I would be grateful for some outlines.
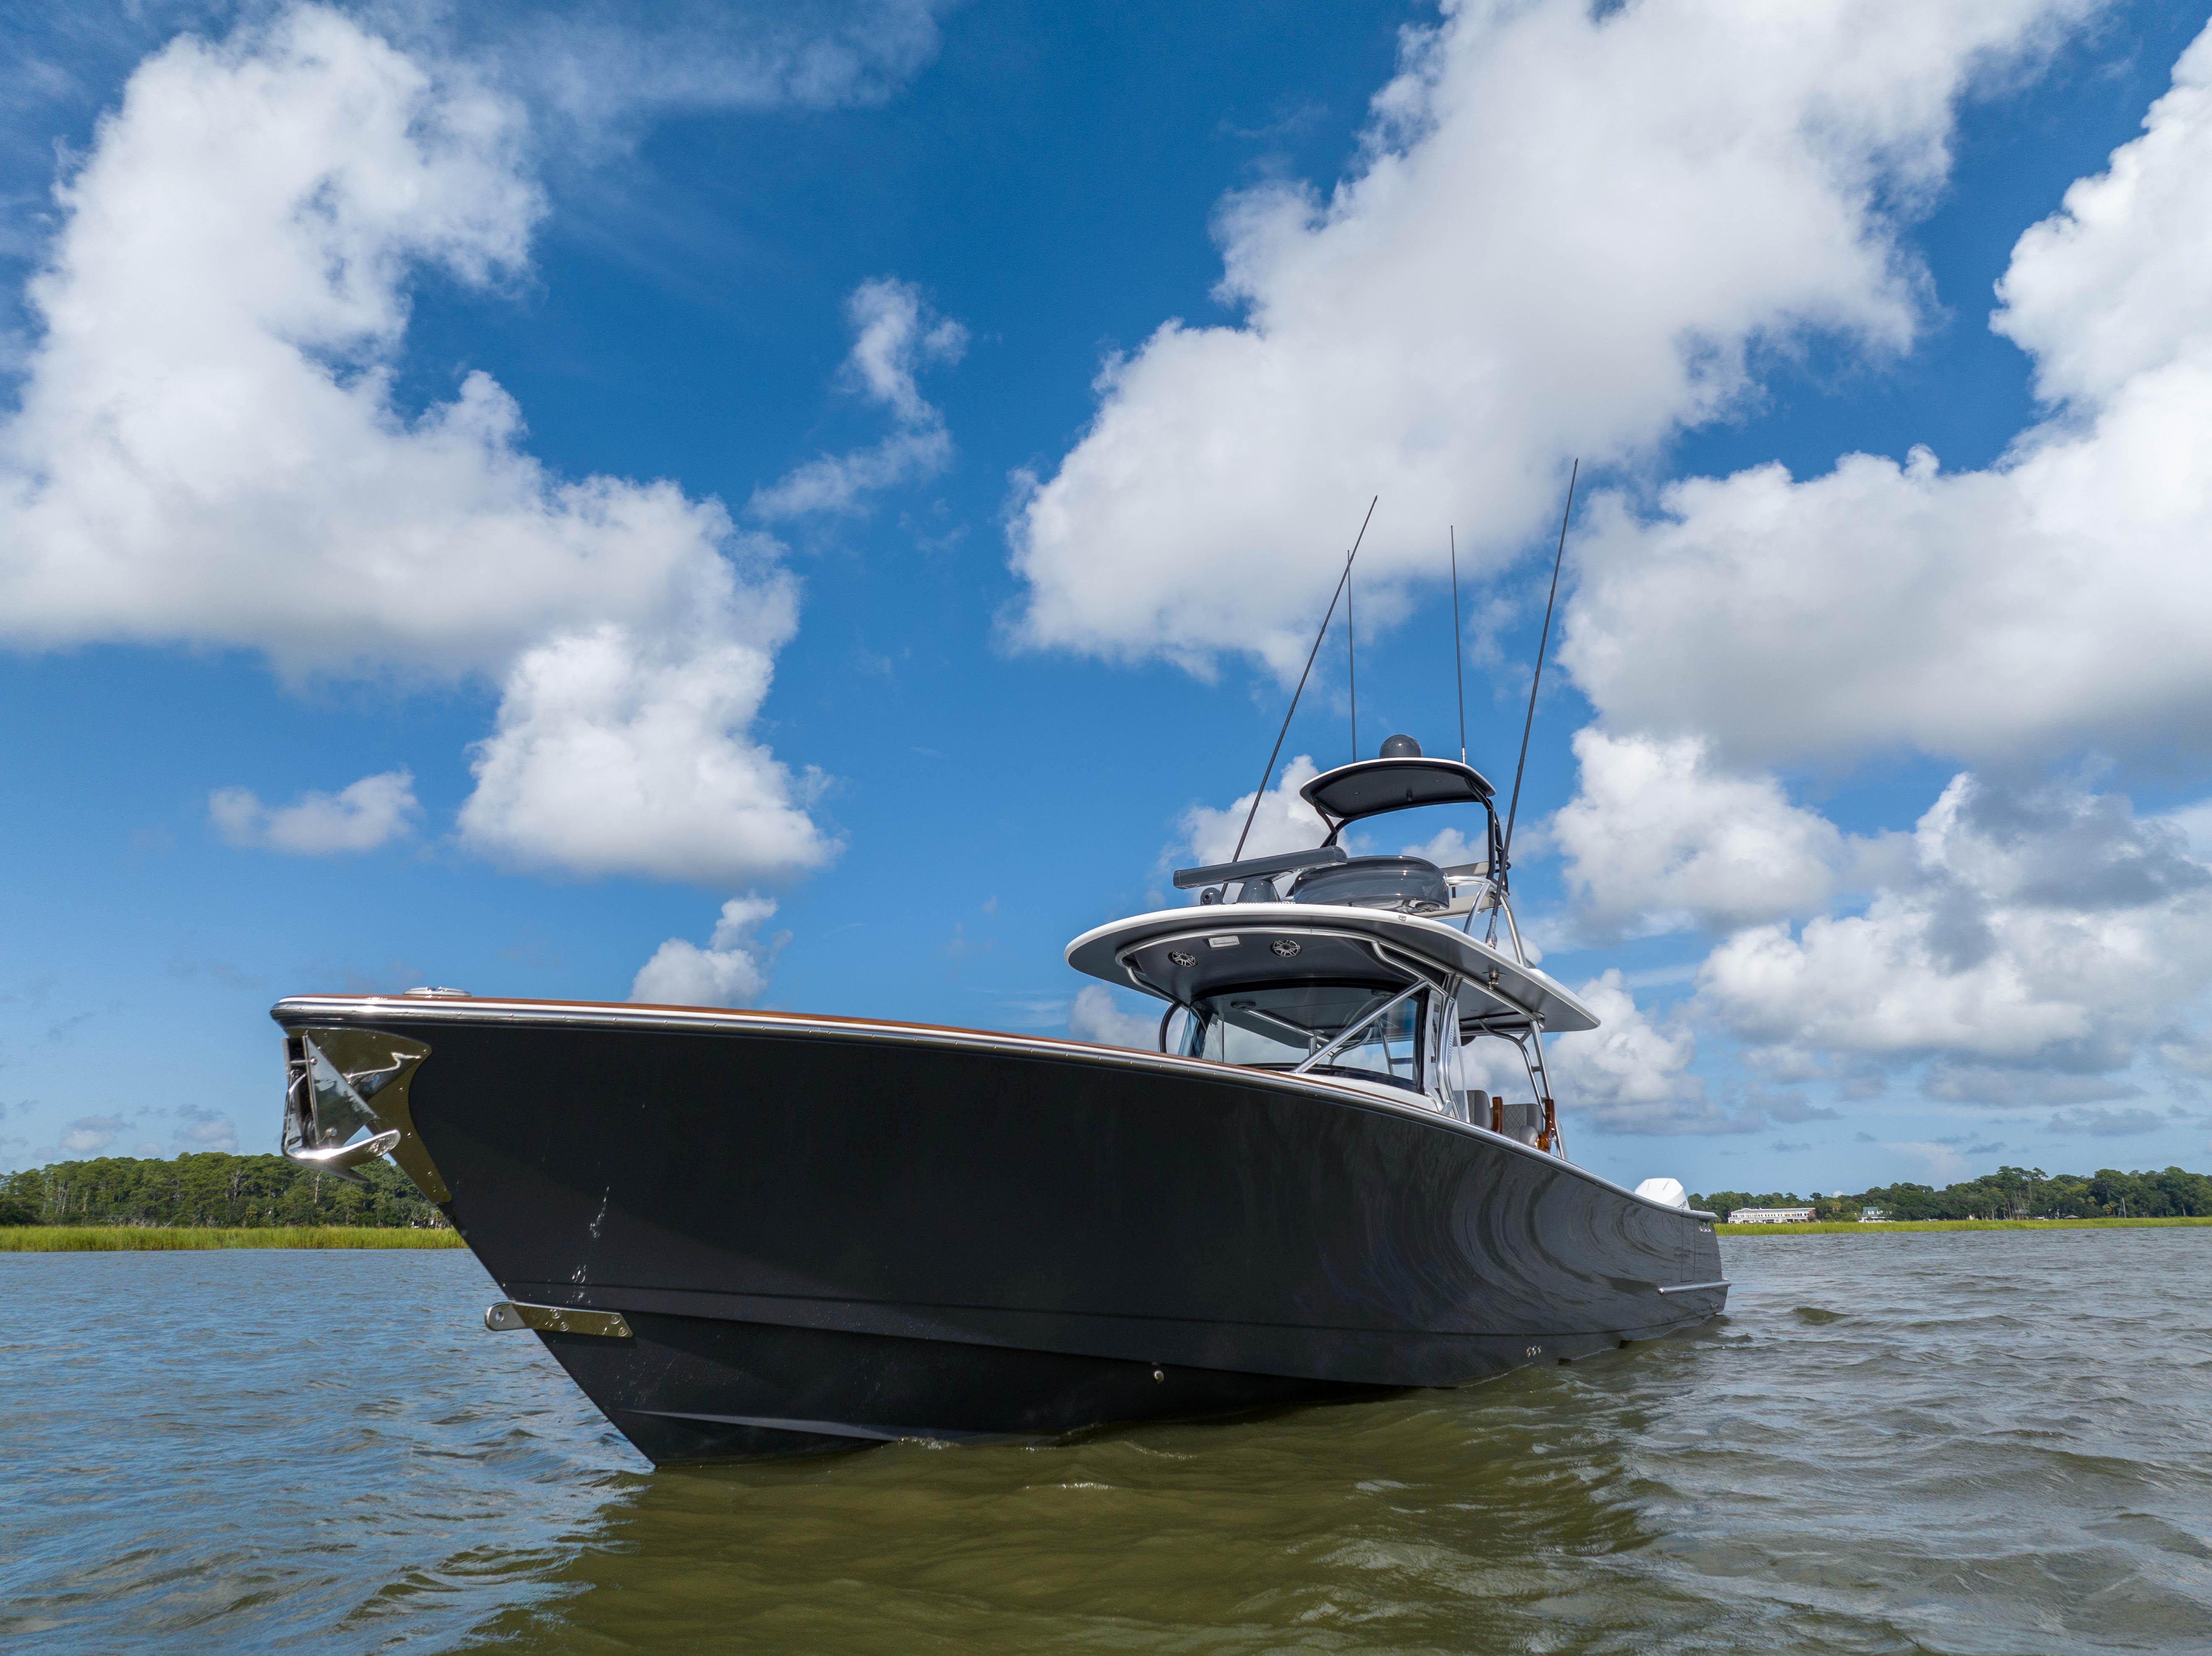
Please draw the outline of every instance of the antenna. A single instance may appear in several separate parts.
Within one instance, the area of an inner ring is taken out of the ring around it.
[[[1564,550],[1564,544],[1578,474],[1578,457],[1573,464],[1547,604],[1531,688],[1530,699],[1509,809],[1509,814],[1500,858],[1500,876],[1510,867],[1510,848],[1536,701]]]
[[[1352,595],[1349,585],[1350,565],[1348,560],[1346,578],[1345,604],[1347,619],[1347,657],[1352,762],[1358,761],[1356,679],[1355,632]]]
[[[1463,669],[1461,658],[1461,627],[1455,558],[1455,525],[1448,529],[1450,538],[1455,682],[1458,706],[1461,763],[1468,763],[1464,711],[1464,688]]]
[[[1352,567],[1379,495],[1371,499],[1368,512],[1354,544],[1314,643],[1276,741],[1240,835],[1231,861],[1241,859],[1243,849],[1289,726],[1310,670],[1334,615],[1337,601],[1345,595]]]

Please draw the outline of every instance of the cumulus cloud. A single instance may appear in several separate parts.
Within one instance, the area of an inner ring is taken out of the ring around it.
[[[1610,970],[1575,990],[1602,1021],[1597,1031],[1547,1038],[1545,1049],[1564,1131],[1583,1123],[1614,1134],[1666,1134],[1755,1130],[1765,1124],[1755,1112],[1737,1121],[1710,1101],[1703,1080],[1692,1069],[1697,1056],[1695,1034],[1678,1020],[1658,1021],[1638,1005],[1619,970]],[[1498,1038],[1482,1038],[1462,1047],[1465,1083],[1513,1101],[1532,1096],[1524,1061],[1513,1045]]]
[[[468,374],[452,399],[410,416],[395,403],[392,384],[415,273],[432,268],[464,284],[494,288],[522,273],[543,202],[531,179],[523,110],[458,62],[410,56],[338,12],[305,6],[217,42],[183,37],[143,63],[57,195],[61,226],[28,296],[40,325],[15,412],[0,425],[0,643],[35,650],[91,641],[179,642],[257,650],[285,675],[489,676],[507,690],[465,828],[471,841],[519,860],[561,862],[573,843],[586,870],[769,879],[817,865],[830,852],[781,766],[745,734],[791,623],[793,596],[772,541],[737,532],[720,502],[690,499],[674,483],[554,476],[523,448],[520,410],[487,374]],[[644,809],[627,844],[609,803],[571,842],[535,814],[556,786],[531,769],[536,756],[582,749]],[[704,779],[688,792],[671,781],[665,737],[688,731]],[[698,817],[720,805],[720,842],[711,858],[671,851],[703,837]],[[610,654],[629,664],[608,690]]]
[[[1463,0],[1435,28],[1407,30],[1398,74],[1378,95],[1357,169],[1325,197],[1301,184],[1270,183],[1224,201],[1215,227],[1225,264],[1217,297],[1243,312],[1233,326],[1170,322],[1100,372],[1095,421],[1071,453],[1021,501],[1012,527],[1012,565],[1029,588],[1016,633],[1029,646],[1203,664],[1219,652],[1252,652],[1291,675],[1367,497],[1383,499],[1360,560],[1370,617],[1388,620],[1393,585],[1438,578],[1446,524],[1486,525],[1461,546],[1472,567],[1498,567],[1557,508],[1570,453],[1589,464],[1645,458],[1673,434],[1739,406],[1753,383],[1751,354],[1817,333],[1892,352],[1914,338],[1923,279],[1897,228],[1946,175],[1954,101],[1980,72],[2043,44],[2089,1],[1817,0],[1791,8],[1787,28],[1753,0],[1601,8],[1571,0],[1506,5]]]
[[[1562,658],[1613,731],[1705,731],[1732,762],[1851,755],[1904,746],[1970,760],[2050,756],[2089,744],[2108,751],[2181,750],[2201,761],[2212,735],[2201,713],[2212,692],[2212,294],[2203,278],[2212,249],[2212,30],[2188,47],[2139,138],[2115,152],[2106,173],[2074,184],[2061,210],[2021,237],[1998,292],[2005,303],[1992,324],[2034,357],[2039,392],[2056,406],[1990,470],[1948,474],[1925,448],[1899,464],[1861,453],[1802,483],[1777,464],[1669,487],[1656,521],[1638,522],[1619,500],[1601,502],[1580,549],[1582,579],[1568,610]]]
[[[412,790],[412,773],[404,769],[365,777],[334,794],[310,791],[293,805],[268,807],[250,790],[236,787],[215,790],[209,801],[210,816],[228,841],[240,846],[260,846],[306,855],[372,851],[408,833],[421,809]]]
[[[752,514],[771,520],[817,513],[849,513],[860,510],[867,494],[935,476],[951,464],[954,446],[940,411],[921,396],[915,375],[924,363],[957,361],[964,352],[969,335],[959,323],[934,316],[914,284],[884,276],[861,283],[848,300],[846,315],[857,337],[840,375],[847,387],[890,411],[896,429],[876,445],[840,455],[824,455],[803,464],[773,486],[756,492],[747,507]]]
[[[2212,986],[2212,875],[2167,824],[2135,818],[2124,799],[2053,786],[2021,791],[1998,787],[1962,773],[1915,827],[1910,877],[1880,890],[1863,913],[1749,928],[1716,948],[1698,974],[1698,1002],[1741,1038],[1787,1053],[1843,1052],[1900,1060],[1936,1057],[2003,1065],[2029,1064],[2094,1077],[2125,1068]]]
[[[1437,831],[1428,840],[1401,846],[1399,854],[1420,858],[1446,868],[1479,863],[1487,858],[1487,847],[1480,837],[1470,839],[1466,832],[1457,827],[1446,827]]]
[[[60,1136],[58,1146],[67,1156],[79,1159],[102,1155],[126,1129],[127,1123],[121,1115],[88,1115],[71,1120]]]
[[[1571,742],[1580,770],[1577,793],[1551,821],[1552,843],[1565,859],[1565,878],[1583,921],[1599,931],[1665,931],[1697,925],[1723,931],[1760,921],[1816,913],[1827,903],[1850,856],[1845,838],[1820,813],[1794,805],[1772,776],[1730,774],[1714,763],[1708,743],[1698,737],[1615,737],[1593,725],[1577,733]]]
[[[1707,1097],[1704,1081],[1691,1070],[1697,1052],[1694,1036],[1680,1022],[1656,1022],[1636,1001],[1616,969],[1579,986],[1576,992],[1601,1018],[1601,1027],[1595,1032],[1556,1038],[1548,1043],[1549,1067],[1560,1097],[1573,1106],[1573,1119],[1588,1119],[1602,1131],[1617,1133],[1675,1133],[1728,1130],[1734,1123]]]
[[[1955,1145],[1928,1141],[1883,1142],[1881,1148],[1918,1162],[1926,1178],[1937,1184],[1948,1184],[1966,1177],[1967,1163]]]
[[[740,1006],[752,1003],[766,990],[769,965],[789,936],[784,933],[763,942],[757,929],[777,911],[775,901],[757,896],[745,896],[725,903],[706,949],[681,938],[668,938],[635,975],[629,999],[635,1003],[667,1005]]]
[[[179,1124],[172,1135],[176,1153],[220,1152],[235,1154],[240,1145],[234,1121],[226,1114],[198,1106],[184,1105],[176,1111]]]
[[[498,532],[544,504],[526,460],[502,452],[514,409],[488,379],[411,431],[395,429],[382,363],[406,323],[405,272],[426,263],[479,286],[520,268],[540,202],[520,169],[520,112],[474,86],[438,86],[424,69],[335,15],[301,10],[272,29],[216,45],[186,36],[143,64],[97,132],[92,153],[56,192],[64,224],[29,294],[44,324],[19,412],[0,438],[7,527],[0,575],[9,641],[32,646],[117,638],[262,647],[290,670],[442,653],[465,665],[518,640],[486,559],[466,557],[454,530]],[[574,556],[524,533],[524,557],[574,564]]]
[[[1802,483],[1778,466],[1673,485],[1647,521],[1617,498],[1600,500],[1582,539],[1562,657],[1602,721],[1577,742],[1583,789],[1553,826],[1586,913],[1646,927],[1669,913],[1712,926],[1744,925],[1704,963],[1691,1016],[1715,1020],[1775,1074],[1865,1076],[1924,1062],[1923,1095],[1944,1102],[2059,1109],[2053,1131],[2121,1136],[2172,1125],[2147,1108],[2112,1107],[2157,1083],[2212,1074],[2206,1026],[2212,957],[2212,805],[2138,818],[2124,798],[2032,779],[2040,764],[2085,749],[2203,762],[2212,674],[2212,299],[2197,272],[2212,258],[2212,29],[2188,47],[2136,138],[2015,245],[1992,325],[2029,353],[2047,413],[1987,470],[1949,474],[1923,449],[1902,464],[1859,454]],[[1763,764],[1839,761],[1903,748],[1971,760],[1911,834],[1854,841],[1789,799]],[[1849,894],[1872,890],[1863,912],[1804,916]],[[1733,913],[1699,901],[1713,888],[1740,895]]]
[[[1159,1012],[1124,1011],[1107,986],[1093,984],[1079,989],[1067,1015],[1069,1034],[1078,1040],[1157,1052],[1160,1020]]]
[[[1300,795],[1299,790],[1321,773],[1310,755],[1299,755],[1284,767],[1276,784],[1266,792],[1243,842],[1242,857],[1249,858],[1317,846],[1328,837],[1328,826]],[[1224,810],[1195,804],[1184,812],[1178,825],[1194,865],[1232,861],[1249,814],[1252,814],[1255,793],[1249,791]]]
[[[789,598],[771,605],[765,590],[748,618],[752,642],[722,636],[645,637],[614,625],[556,638],[525,653],[507,676],[495,733],[476,746],[471,767],[477,785],[458,819],[462,842],[513,865],[566,869],[589,874],[634,873],[731,885],[766,872],[791,873],[822,866],[838,849],[803,810],[823,779],[814,772],[798,780],[744,731],[768,689],[773,649],[792,629]]]

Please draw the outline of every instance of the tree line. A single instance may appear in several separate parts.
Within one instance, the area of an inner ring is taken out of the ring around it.
[[[2089,1176],[2005,1166],[1989,1174],[1939,1189],[1923,1184],[1903,1183],[1873,1187],[1856,1194],[1832,1193],[1805,1198],[1792,1193],[1723,1191],[1691,1196],[1692,1205],[1725,1216],[1738,1207],[1814,1207],[1819,1220],[1856,1220],[1870,1207],[1891,1220],[2212,1216],[2212,1177],[2172,1166],[2161,1171],[2123,1172],[2106,1168]]]
[[[297,1165],[277,1155],[236,1155],[207,1151],[165,1159],[114,1157],[60,1162],[0,1176],[0,1225],[131,1225],[246,1228],[320,1225],[447,1228],[448,1221],[398,1168],[379,1159],[361,1167],[362,1184]]]
[[[379,1159],[362,1167],[362,1185],[301,1167],[277,1156],[207,1152],[163,1159],[114,1157],[66,1162],[0,1176],[0,1225],[118,1224],[235,1227],[314,1225],[446,1228],[446,1218],[396,1168]],[[1893,1220],[2212,1216],[2212,1177],[2172,1166],[2161,1171],[2122,1172],[2108,1168],[2087,1175],[2008,1167],[1942,1188],[1906,1182],[1807,1198],[1792,1192],[1724,1191],[1690,1196],[1692,1206],[1725,1215],[1738,1207],[1814,1207],[1819,1220],[1856,1220],[1869,1207]]]

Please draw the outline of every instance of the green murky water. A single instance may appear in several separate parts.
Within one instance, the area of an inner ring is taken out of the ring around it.
[[[450,1254],[154,1254],[0,1258],[0,1420],[8,1468],[0,1522],[0,1645],[59,1651],[215,1649],[809,1652],[2179,1651],[2212,1646],[2212,1233],[2112,1232],[1726,1240],[1732,1311],[1701,1333],[1473,1387],[1231,1422],[1111,1432],[1046,1448],[890,1447],[815,1462],[659,1473],[644,1469],[527,1337],[486,1335],[473,1321],[493,1290],[471,1259]]]

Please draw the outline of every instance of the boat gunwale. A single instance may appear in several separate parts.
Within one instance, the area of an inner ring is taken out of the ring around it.
[[[1715,1213],[1658,1203],[1580,1165],[1421,1104],[1405,1104],[1320,1077],[1267,1071],[1208,1059],[1048,1036],[841,1015],[628,1003],[479,997],[325,993],[289,996],[277,1000],[269,1014],[280,1028],[311,1027],[317,1016],[343,1016],[347,1021],[374,1024],[396,1020],[516,1025],[551,1024],[586,1028],[695,1034],[820,1034],[967,1049],[1011,1051],[1036,1056],[1239,1082],[1448,1130],[1508,1149],[1586,1180],[1660,1213],[1719,1222]]]

